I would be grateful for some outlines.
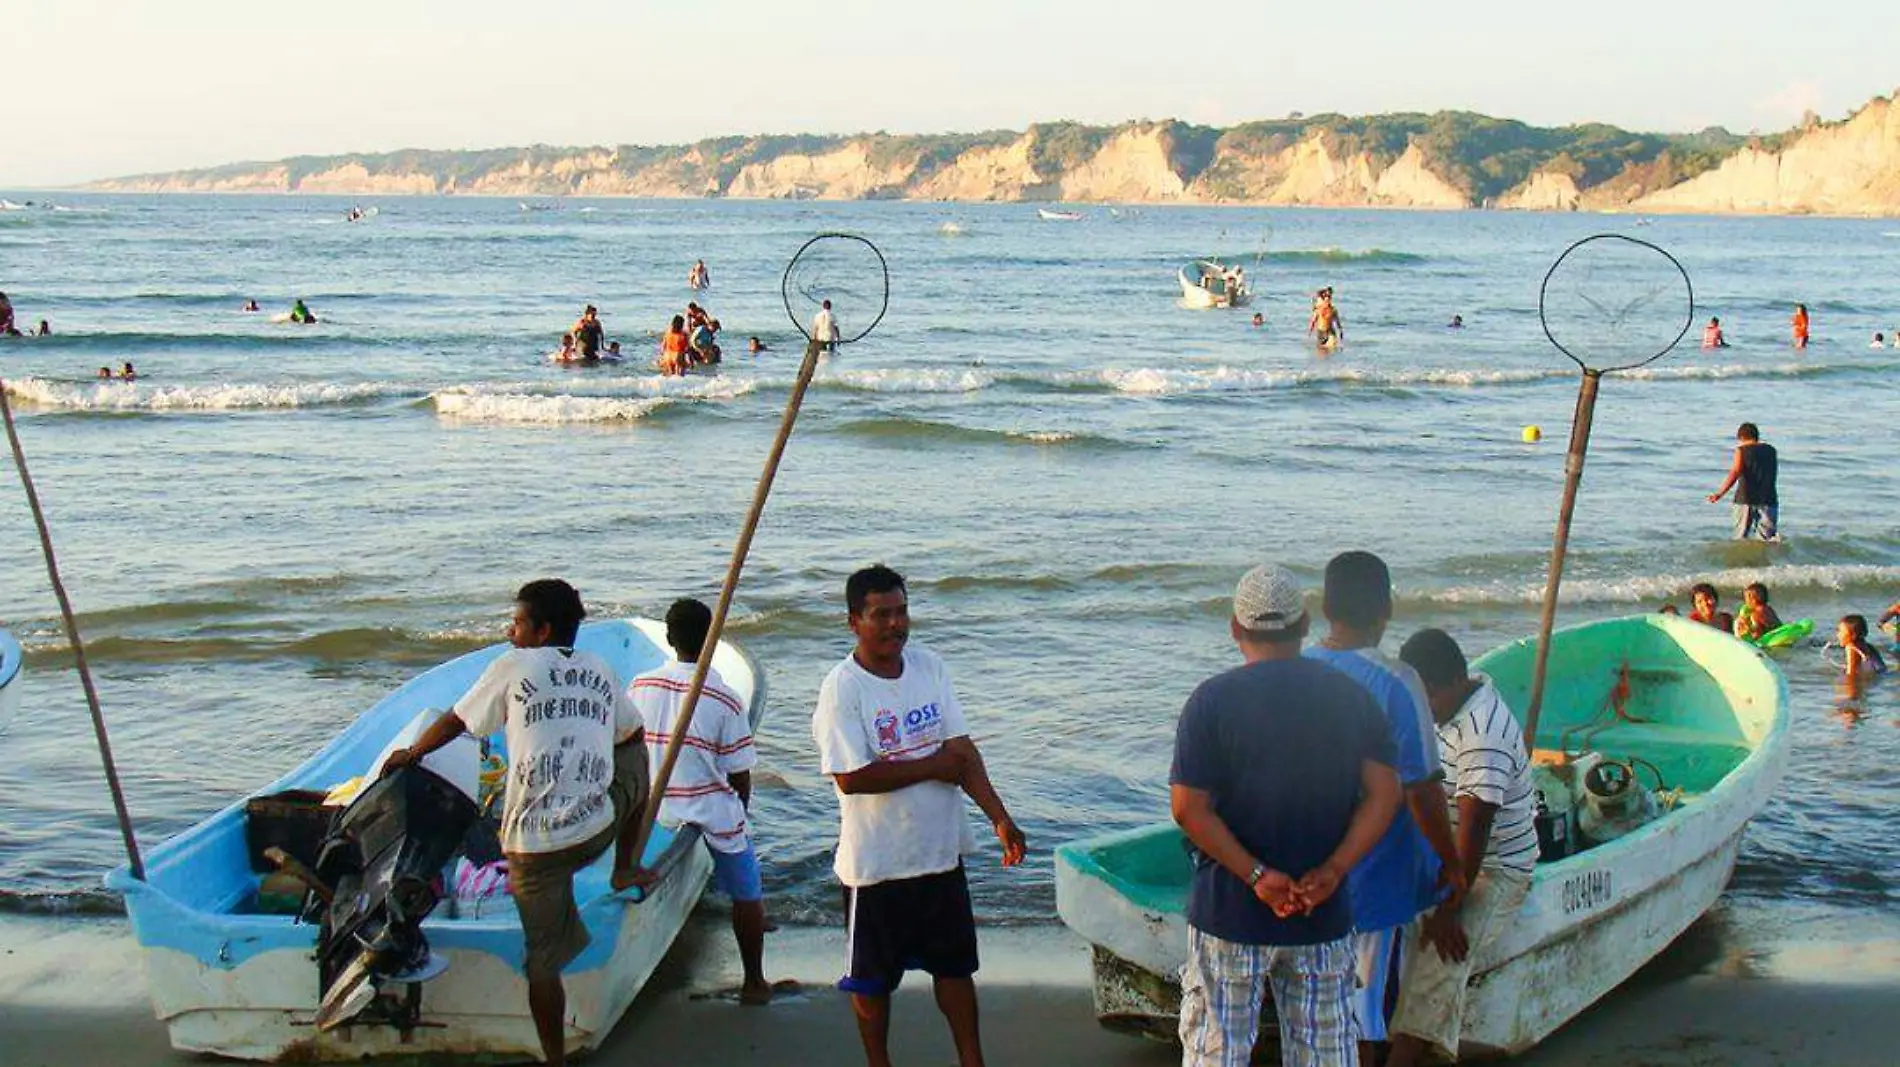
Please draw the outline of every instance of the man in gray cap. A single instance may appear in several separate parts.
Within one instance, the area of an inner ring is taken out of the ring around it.
[[[1183,970],[1180,1022],[1184,1067],[1247,1067],[1257,1035],[1262,997],[1271,983],[1285,1063],[1324,1067],[1356,1065],[1356,1033],[1350,1001],[1353,979],[1352,918],[1342,879],[1381,837],[1401,803],[1393,743],[1378,706],[1351,678],[1300,655],[1309,620],[1300,583],[1283,568],[1264,564],[1244,574],[1234,593],[1230,633],[1245,663],[1202,682],[1188,699],[1179,721],[1170,778],[1172,813],[1194,847],[1195,871],[1188,903],[1189,959]]]

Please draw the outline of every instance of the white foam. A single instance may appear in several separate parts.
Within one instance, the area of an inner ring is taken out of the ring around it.
[[[995,382],[995,376],[985,371],[967,368],[952,369],[911,369],[845,370],[828,372],[818,377],[819,384],[871,392],[896,393],[964,393],[982,390]]]
[[[674,401],[667,397],[625,398],[530,394],[445,391],[433,394],[431,398],[438,415],[458,420],[476,422],[543,425],[629,422],[641,419]]]
[[[1567,579],[1560,591],[1560,604],[1622,604],[1655,603],[1684,595],[1697,582],[1708,582],[1723,590],[1737,590],[1753,582],[1763,582],[1778,596],[1800,591],[1840,592],[1868,587],[1883,588],[1900,584],[1900,567],[1865,564],[1798,565],[1739,568],[1693,574],[1664,574],[1615,579]],[[1521,583],[1502,581],[1482,585],[1453,587],[1437,590],[1408,590],[1401,593],[1406,599],[1419,602],[1462,605],[1541,604],[1544,580],[1540,576],[1533,581]]]
[[[384,383],[313,383],[293,385],[239,384],[200,386],[169,386],[135,382],[68,383],[29,378],[7,382],[8,393],[24,402],[42,407],[80,411],[225,411],[298,408],[347,404],[385,397],[417,394],[413,388]]]

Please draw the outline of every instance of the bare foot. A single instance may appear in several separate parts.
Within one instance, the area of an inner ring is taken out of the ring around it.
[[[739,993],[739,1001],[742,1006],[760,1006],[768,1004],[772,999],[774,990],[771,985],[762,983],[757,985],[748,983],[742,987]]]

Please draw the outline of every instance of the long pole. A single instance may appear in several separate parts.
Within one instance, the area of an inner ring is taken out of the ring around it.
[[[1575,503],[1584,467],[1601,377],[1601,371],[1585,368],[1572,424],[1565,468],[1566,481],[1558,518],[1545,589],[1529,706],[1524,724],[1526,747],[1533,747],[1546,683],[1548,660]]]
[[[145,870],[116,768],[100,703],[86,658],[83,643],[69,597],[62,580],[47,522],[30,474],[7,396],[6,383],[0,379],[0,408],[13,455],[37,528],[51,584],[59,604],[65,629],[87,701],[106,779],[108,784],[132,875],[141,881],[145,880]]]
[[[806,345],[804,358],[792,390],[775,440],[766,459],[749,511],[736,541],[717,603],[679,716],[665,750],[661,764],[653,779],[646,812],[632,852],[635,864],[641,862],[659,812],[664,793],[693,720],[756,529],[765,507],[782,457],[794,427],[824,344],[814,339]]]

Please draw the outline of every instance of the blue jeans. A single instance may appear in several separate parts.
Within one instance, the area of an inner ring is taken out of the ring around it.
[[[1738,504],[1733,506],[1734,520],[1734,538],[1738,540],[1758,539],[1764,541],[1774,541],[1779,539],[1777,506],[1758,506]]]

